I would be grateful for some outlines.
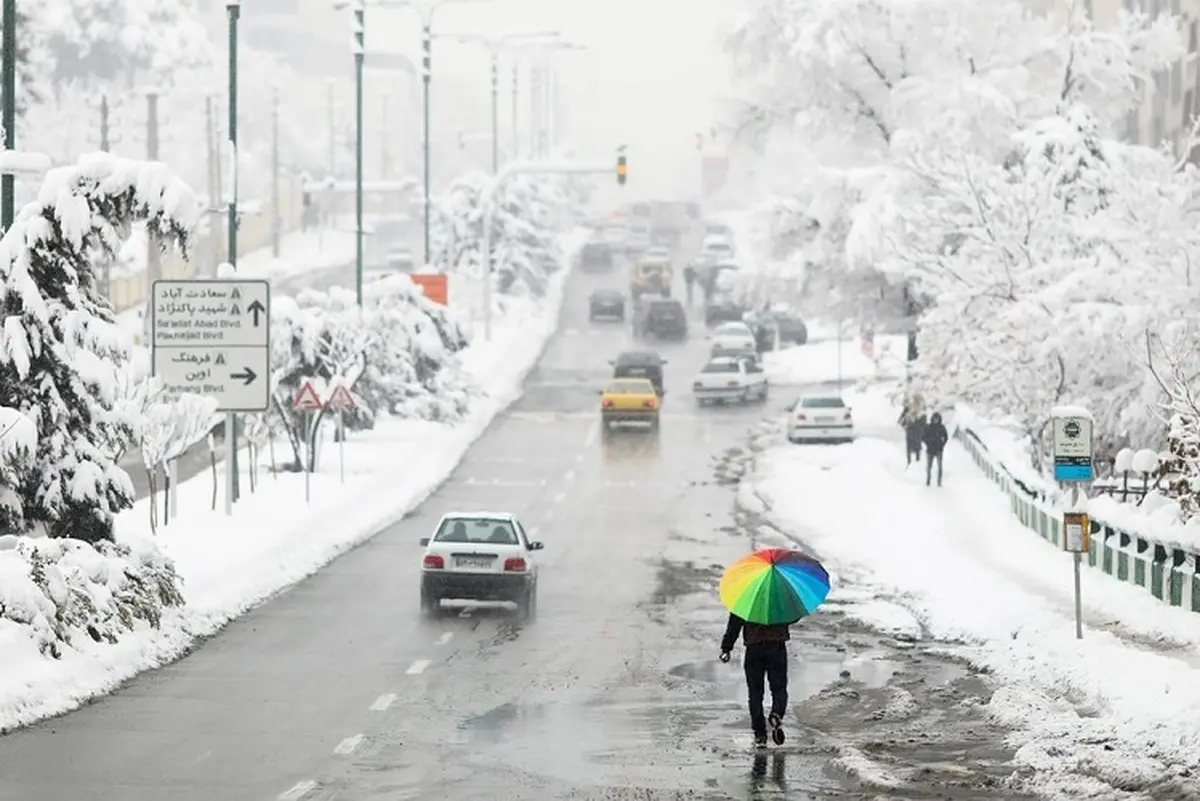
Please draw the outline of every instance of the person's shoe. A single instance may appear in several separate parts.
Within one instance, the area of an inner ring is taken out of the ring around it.
[[[768,716],[768,721],[771,731],[771,739],[777,745],[781,745],[785,742],[786,736],[782,728],[782,720],[780,716],[773,713]]]
[[[756,734],[754,737],[754,744],[755,748],[767,748],[767,734]]]

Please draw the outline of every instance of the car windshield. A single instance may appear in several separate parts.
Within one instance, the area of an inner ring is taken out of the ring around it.
[[[684,312],[681,306],[676,303],[658,303],[654,304],[650,307],[649,312],[652,316],[672,319],[681,318],[685,316]]]
[[[735,373],[739,372],[737,363],[732,361],[715,361],[707,364],[702,371],[704,373]]]
[[[745,325],[740,323],[726,323],[719,326],[714,333],[718,336],[750,336],[749,328]]]
[[[583,248],[582,257],[585,261],[606,263],[612,260],[611,253],[607,247],[602,245],[588,245]]]
[[[845,408],[844,402],[841,398],[835,397],[807,397],[802,399],[801,404],[802,408],[828,409]]]
[[[512,523],[506,520],[495,518],[450,518],[443,521],[432,541],[448,543],[477,543],[515,545],[519,543]]]
[[[646,379],[617,379],[609,382],[604,391],[607,394],[628,394],[643,395],[654,394],[654,389],[652,383]]]

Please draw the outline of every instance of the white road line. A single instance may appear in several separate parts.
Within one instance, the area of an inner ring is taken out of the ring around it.
[[[589,427],[587,434],[584,441],[584,447],[589,448],[594,444],[598,436],[600,429],[600,424],[597,422]]]
[[[555,495],[553,499],[553,503],[557,504],[562,503],[566,498],[568,494],[564,491],[560,491]]]
[[[421,673],[431,664],[431,660],[418,660],[413,662],[406,672],[409,675],[416,675]],[[467,616],[466,610],[462,616]]]
[[[554,515],[554,509],[546,509],[542,517],[543,520],[548,522],[553,519]]]
[[[369,708],[372,711],[386,711],[397,698],[396,694],[389,694],[391,693],[379,696]]]
[[[364,738],[363,734],[358,734],[347,738],[340,742],[334,750],[334,754],[345,755],[352,754],[356,748],[360,745]]]
[[[278,801],[297,801],[312,790],[316,788],[316,782],[312,780],[306,780],[298,783],[288,790],[278,796]]]
[[[436,645],[445,645],[451,640],[453,636],[453,632],[446,631],[442,634],[437,641]]]
[[[575,471],[576,470],[572,469],[567,471],[564,475],[564,481],[569,482],[573,481],[575,477]]]

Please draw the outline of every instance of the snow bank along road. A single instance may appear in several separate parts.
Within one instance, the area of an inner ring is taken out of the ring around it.
[[[924,646],[869,634],[831,612],[797,634],[793,696],[803,727],[792,721],[793,744],[767,757],[748,753],[738,665],[719,666],[714,659],[723,617],[713,592],[720,566],[744,550],[778,537],[755,520],[735,515],[729,482],[741,470],[738,446],[763,413],[758,407],[695,410],[689,384],[706,357],[703,344],[666,345],[668,397],[659,438],[633,433],[602,437],[597,424],[596,389],[608,373],[607,359],[630,344],[626,327],[588,327],[585,296],[593,284],[625,279],[575,276],[568,288],[561,327],[517,402],[478,441],[449,481],[412,515],[232,624],[186,658],[77,711],[0,738],[0,799],[30,801],[104,797],[130,801],[315,799],[674,798],[755,798],[816,792],[817,797],[1019,798],[989,791],[1008,760],[996,732],[974,714],[983,682]],[[522,626],[508,613],[474,608],[426,619],[418,613],[419,537],[427,536],[442,512],[463,509],[513,510],[545,543],[538,619]],[[860,769],[869,747],[926,768],[912,783]],[[945,767],[963,755],[968,768]]]

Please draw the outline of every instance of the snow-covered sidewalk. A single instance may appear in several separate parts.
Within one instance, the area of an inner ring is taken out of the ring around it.
[[[848,610],[874,626],[911,628],[913,634],[969,644],[973,660],[991,673],[998,686],[988,711],[1017,730],[1019,760],[1035,769],[1039,789],[1061,797],[1123,798],[1114,787],[1145,794],[1174,787],[1169,780],[1200,771],[1200,629],[1194,615],[1162,604],[1141,590],[1091,570],[1083,575],[1084,639],[1075,640],[1071,557],[1030,532],[1013,518],[1007,502],[955,441],[947,448],[945,487],[926,487],[923,466],[906,467],[896,410],[879,388],[851,397],[860,439],[848,447],[777,446],[760,453],[755,474],[742,485],[739,498],[747,505],[763,507],[774,522],[817,552],[842,585],[855,589],[842,600],[860,599]]]
[[[305,504],[304,474],[260,475],[254,492],[250,492],[248,475],[242,477],[243,495],[231,518],[224,514],[222,497],[213,512],[213,477],[209,471],[179,486],[177,504],[183,516],[160,530],[153,543],[173,562],[184,583],[185,606],[167,609],[157,631],[144,627],[123,635],[116,644],[100,644],[76,637],[58,660],[41,656],[25,627],[0,618],[0,650],[6,666],[0,684],[0,728],[23,724],[71,709],[140,672],[176,658],[197,639],[210,634],[248,608],[311,573],[409,511],[445,479],[498,412],[520,396],[523,381],[556,328],[569,270],[553,275],[549,295],[544,301],[510,300],[505,315],[497,320],[492,341],[474,341],[461,356],[464,368],[475,375],[486,394],[476,400],[466,419],[454,425],[412,421],[383,421],[372,431],[351,434],[345,447],[346,483],[340,481],[337,446],[326,442],[317,473],[311,477],[311,503]],[[150,541],[148,501],[143,500],[117,519],[118,541],[140,550]],[[573,234],[566,250],[572,256],[585,237]],[[217,467],[217,487],[224,488],[223,465]]]

